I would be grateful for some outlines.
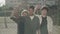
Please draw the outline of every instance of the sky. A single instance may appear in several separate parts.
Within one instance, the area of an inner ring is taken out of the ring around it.
[[[5,0],[0,0],[0,7],[4,5],[5,5]]]

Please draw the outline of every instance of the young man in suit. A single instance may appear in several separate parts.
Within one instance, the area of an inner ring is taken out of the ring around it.
[[[26,18],[25,25],[25,29],[24,32],[25,30],[24,34],[38,34],[39,26],[39,22],[40,22],[38,17],[34,15],[34,6],[30,6],[28,9],[29,14],[30,15],[26,16],[25,20]]]
[[[52,34],[53,25],[53,21],[51,17],[49,16],[47,16],[48,8],[49,7],[43,6],[41,9],[41,15],[38,16],[40,20],[40,33],[43,34]]]

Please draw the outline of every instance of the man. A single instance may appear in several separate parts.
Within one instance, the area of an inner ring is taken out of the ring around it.
[[[41,11],[41,15],[38,16],[40,20],[40,33],[43,34],[52,34],[53,25],[53,21],[51,17],[47,16],[48,8],[49,7],[44,7],[46,6],[42,7]]]
[[[30,6],[28,9],[29,12],[29,16],[26,16],[25,20],[26,19],[25,23],[25,27],[24,34],[37,34],[37,33],[39,29],[39,18],[38,17],[34,15],[34,6]]]

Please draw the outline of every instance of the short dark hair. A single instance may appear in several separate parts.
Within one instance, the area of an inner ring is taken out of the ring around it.
[[[44,7],[40,10],[42,10],[46,9],[48,11],[49,10],[48,7]]]
[[[34,10],[35,7],[33,6],[28,7]]]

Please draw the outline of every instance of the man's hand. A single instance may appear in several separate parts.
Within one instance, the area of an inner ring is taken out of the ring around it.
[[[12,15],[13,18],[14,16],[17,20],[19,17],[17,9],[15,9],[13,10],[11,15]]]

